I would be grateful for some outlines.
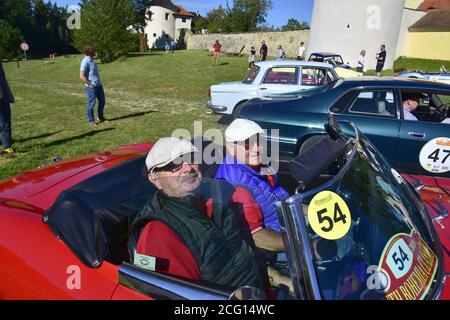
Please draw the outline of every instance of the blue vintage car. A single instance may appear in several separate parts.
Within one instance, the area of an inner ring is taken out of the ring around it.
[[[396,74],[399,77],[417,79],[428,80],[432,81],[445,83],[450,84],[450,73],[446,70],[445,66],[441,66],[441,68],[440,72],[435,72],[413,71],[408,71],[400,72]]]
[[[331,64],[336,67],[339,67],[347,69],[352,69],[350,68],[352,67],[347,64],[345,64],[343,60],[341,55],[335,53],[325,52],[313,52],[315,53],[311,53],[308,60],[310,61],[323,62]]]
[[[449,107],[450,101],[450,85],[432,82],[405,79],[365,77],[363,78],[339,80],[322,88],[320,92],[314,95],[306,96],[279,95],[264,99],[256,99],[249,101],[238,116],[256,121],[265,129],[279,129],[279,137],[275,140],[279,142],[280,154],[280,167],[314,142],[320,135],[324,134],[323,126],[329,114],[334,114],[337,119],[351,121],[366,135],[392,165],[402,172],[425,175],[433,175],[450,178],[450,124],[443,123],[450,115]],[[418,121],[405,120],[402,98],[404,92],[422,94],[419,105],[414,113]],[[272,139],[269,131],[269,140]]]

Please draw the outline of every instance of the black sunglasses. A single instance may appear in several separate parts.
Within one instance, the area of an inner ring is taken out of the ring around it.
[[[179,171],[182,167],[185,162],[181,161],[183,162],[177,163],[171,162],[168,164],[160,168],[156,168],[155,167],[154,172],[168,172],[175,173]]]
[[[255,140],[255,139],[251,139],[249,138],[243,141],[238,141],[234,143],[236,144],[243,145],[246,151],[247,149],[247,152],[250,148],[250,139],[253,143]],[[256,136],[256,142],[259,146],[260,145],[261,139],[260,135],[259,134]]]

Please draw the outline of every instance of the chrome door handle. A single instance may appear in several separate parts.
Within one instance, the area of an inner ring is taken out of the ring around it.
[[[409,134],[407,135],[414,137],[421,138],[425,138],[425,133],[421,132],[417,132],[411,131],[407,133]]]
[[[261,90],[267,90],[267,88],[263,87],[261,88],[259,89]]]

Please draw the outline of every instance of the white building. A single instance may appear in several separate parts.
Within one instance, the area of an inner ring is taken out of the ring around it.
[[[396,58],[409,54],[412,41],[410,27],[427,15],[426,8],[421,8],[428,2],[433,2],[429,0],[375,0],[315,0],[312,18],[307,54],[319,51],[334,52],[342,55],[345,63],[349,63],[352,67],[356,67],[359,54],[362,49],[366,50],[365,69],[375,69],[376,63],[376,55],[380,50],[380,45],[385,44],[387,53],[385,65],[385,69],[391,69]],[[421,46],[428,46],[424,42]]]
[[[145,33],[147,34],[148,44],[148,48],[164,48],[167,40],[178,39],[181,30],[186,29],[190,30],[192,19],[194,15],[178,5],[173,4],[170,0],[153,0],[152,3],[147,12],[147,24],[145,28]]]

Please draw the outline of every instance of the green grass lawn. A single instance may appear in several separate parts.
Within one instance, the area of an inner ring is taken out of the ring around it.
[[[94,129],[89,128],[85,109],[86,99],[82,83],[79,79],[79,66],[82,56],[67,58],[58,58],[54,61],[36,60],[21,62],[19,70],[14,62],[4,63],[6,73],[17,102],[12,105],[13,123],[13,135],[15,154],[0,157],[0,179],[34,168],[53,159],[58,155],[65,159],[76,156],[114,148],[121,145],[153,141],[161,137],[170,135],[175,129],[184,128],[193,133],[195,121],[202,121],[203,132],[211,128],[223,129],[224,125],[218,123],[220,116],[207,113],[208,87],[212,84],[243,79],[247,71],[247,57],[223,57],[220,66],[212,66],[210,57],[206,51],[177,51],[173,54],[162,52],[154,52],[145,55],[135,54],[106,65],[99,65],[101,78],[105,89],[106,99],[105,117],[113,120]],[[401,66],[409,64],[411,59],[401,60]],[[438,70],[439,62],[433,62],[432,70]],[[407,67],[412,70],[421,67]],[[386,74],[393,72],[387,69]]]
[[[146,55],[133,55],[110,64],[99,65],[100,74],[105,89],[106,99],[105,117],[113,120],[92,130],[88,125],[86,111],[86,98],[82,83],[79,79],[79,65],[82,57],[58,58],[53,62],[45,60],[33,60],[21,63],[19,70],[14,62],[4,63],[5,72],[17,101],[12,106],[13,135],[15,154],[0,157],[0,179],[34,168],[41,164],[51,161],[56,155],[67,158],[110,149],[121,145],[153,141],[161,137],[168,136],[177,128],[184,128],[193,133],[195,121],[202,121],[203,132],[210,128],[224,128],[218,122],[220,116],[207,113],[208,88],[210,84],[243,79],[247,71],[247,58],[223,57],[221,65],[213,66],[207,52],[195,51],[178,51],[172,54],[163,52],[156,52]]]

